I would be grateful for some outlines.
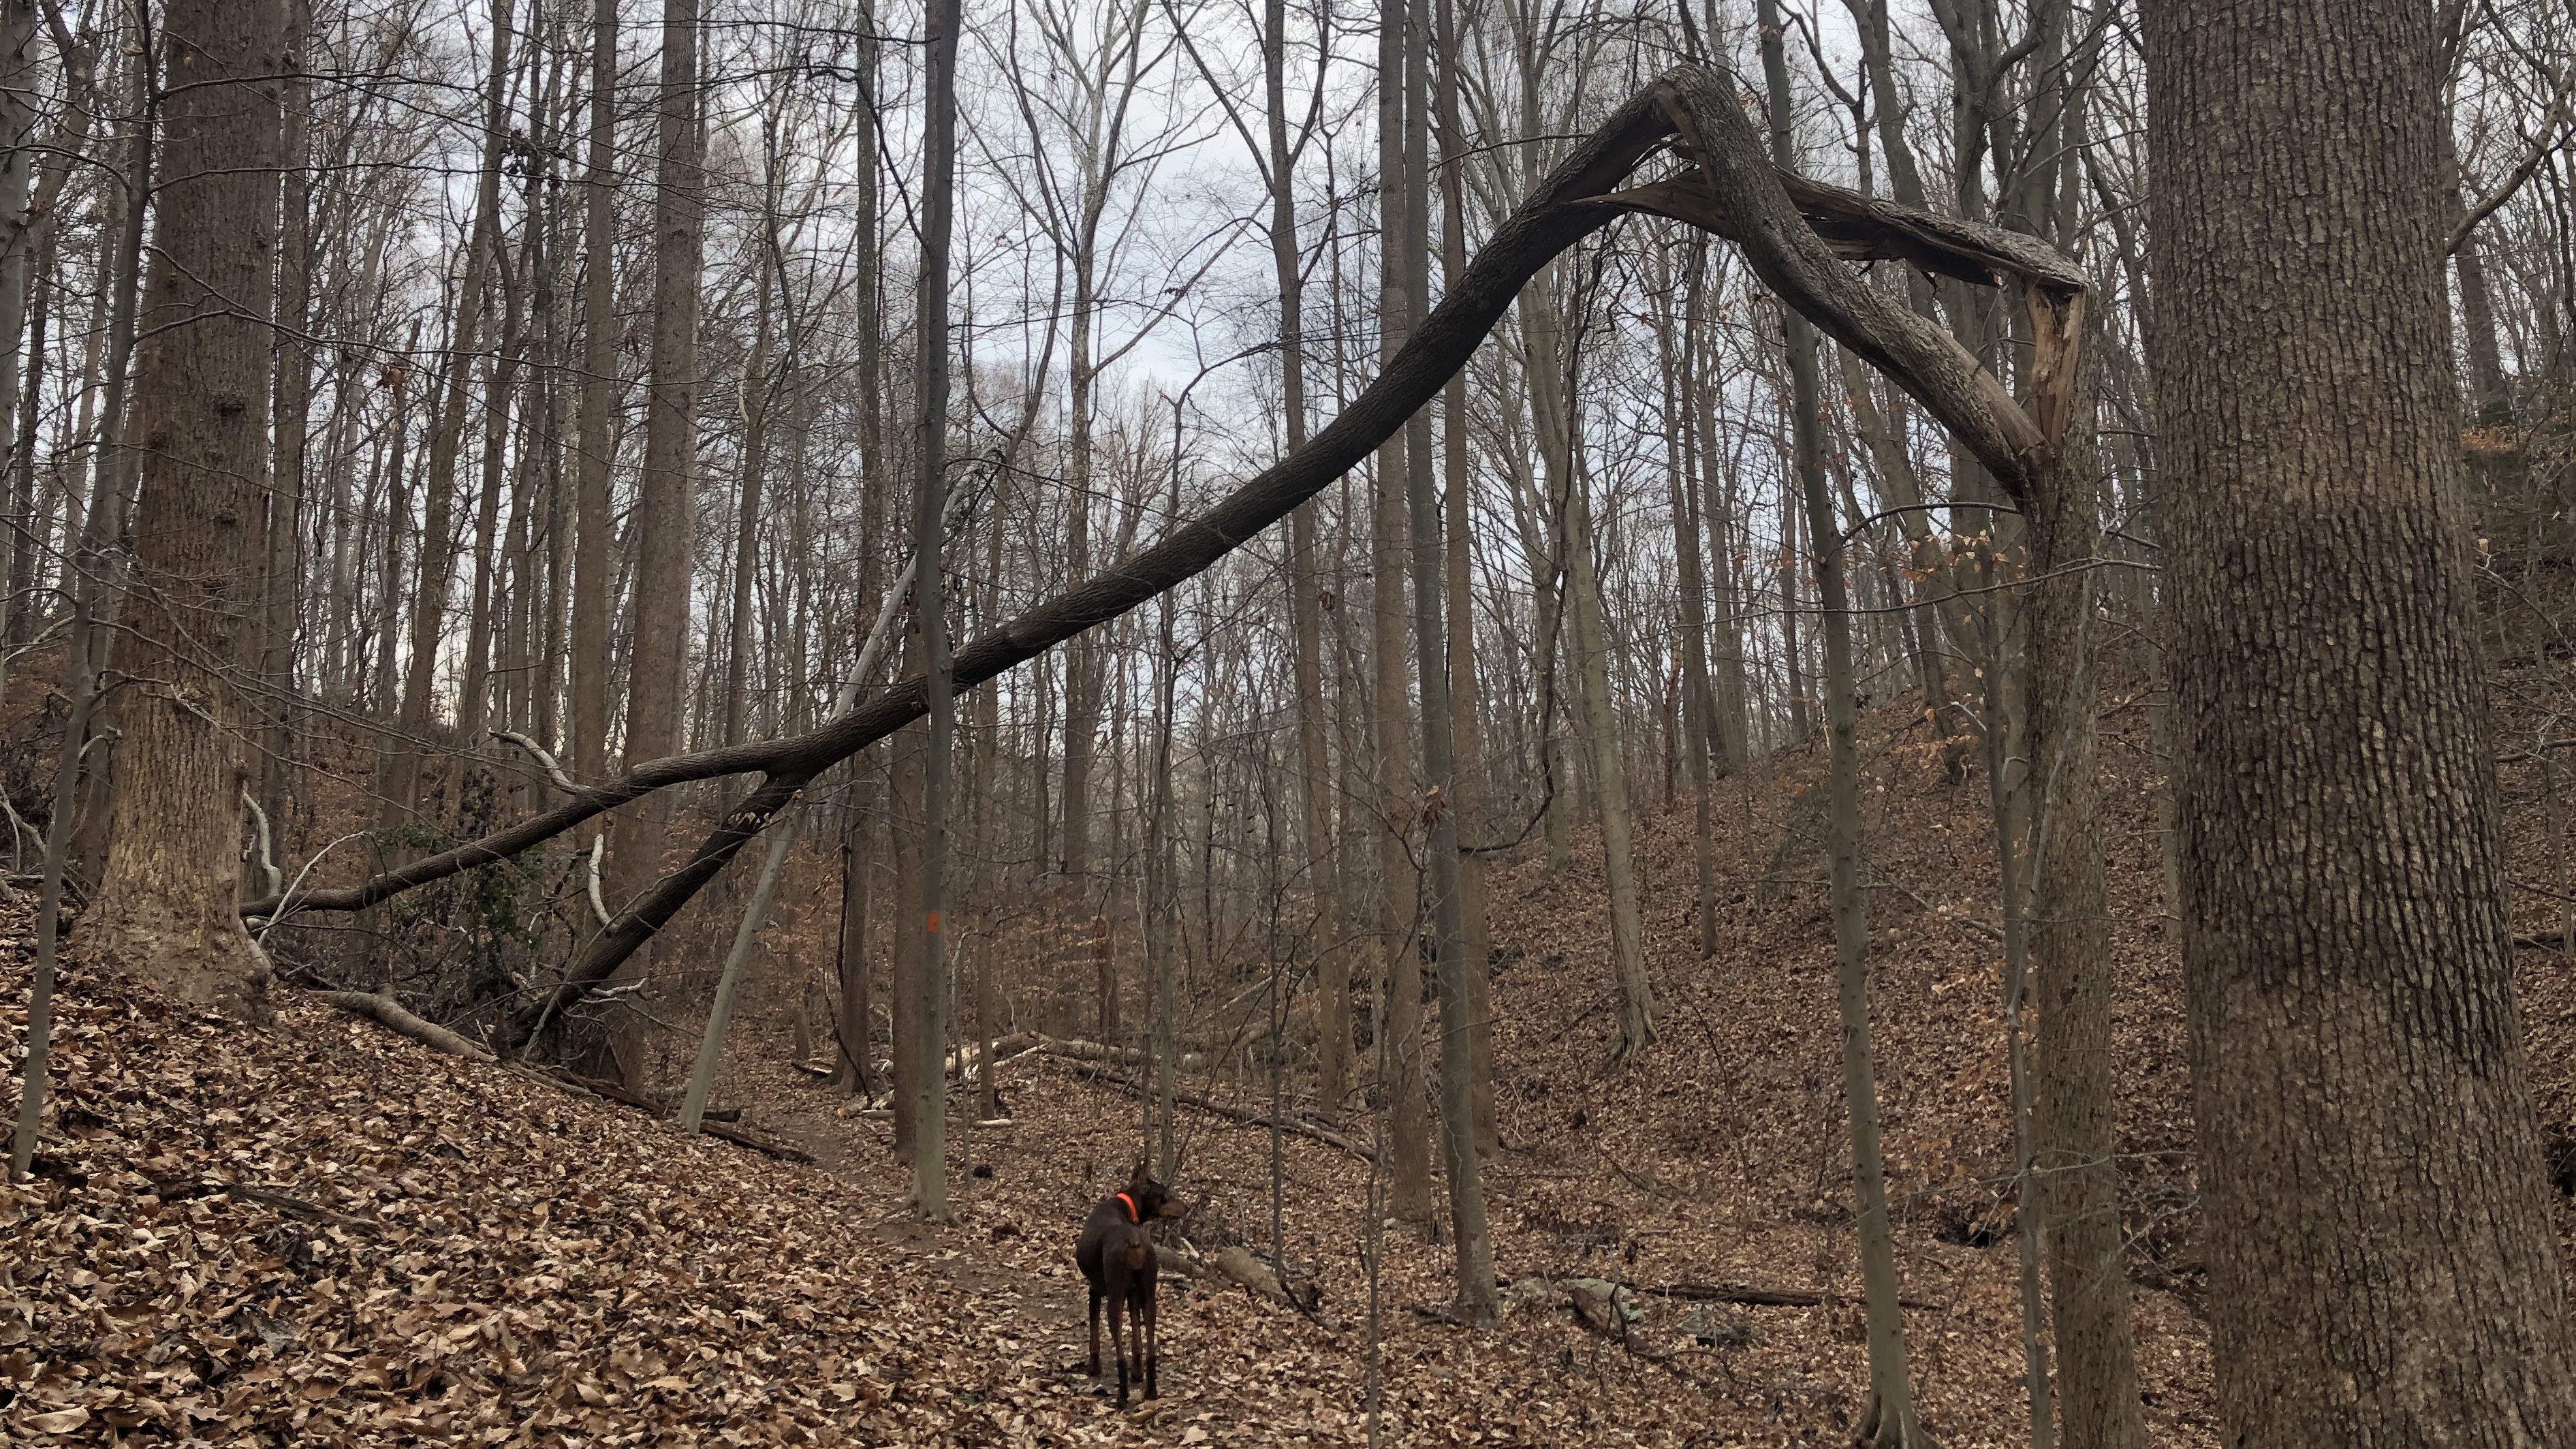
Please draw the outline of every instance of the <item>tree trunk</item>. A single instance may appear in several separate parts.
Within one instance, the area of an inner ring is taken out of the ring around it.
[[[119,653],[126,678],[108,848],[98,896],[84,923],[85,946],[101,958],[144,974],[176,996],[245,1015],[263,1015],[266,971],[239,918],[236,863],[246,766],[237,741],[242,712],[228,680],[258,663],[256,601],[242,585],[260,572],[271,397],[279,114],[276,89],[285,66],[282,5],[176,0],[166,11],[162,59],[169,75],[190,77],[165,98],[159,227],[144,315],[139,407],[146,422],[142,491],[133,526],[135,577]]]
[[[588,783],[605,771],[609,716],[609,618],[613,588],[611,500],[612,413],[618,400],[618,326],[615,303],[614,213],[615,209],[617,0],[596,0],[593,22],[589,128],[584,189],[584,327],[576,473],[569,729],[574,776]]]
[[[2036,818],[2028,940],[2037,982],[2035,1166],[2053,1297],[2054,1336],[2060,1362],[2059,1413],[2064,1449],[2142,1449],[2145,1445],[2124,1263],[2113,1103],[2111,968],[2098,815],[2099,770],[2092,662],[2096,573],[2085,567],[2101,538],[2090,447],[2070,438],[2027,518],[2031,578],[2029,669],[2024,671]]]
[[[1619,1001],[1619,1041],[1612,1055],[1617,1062],[1633,1059],[1656,1041],[1654,998],[1643,960],[1642,909],[1631,838],[1632,815],[1609,679],[1609,644],[1596,565],[1588,487],[1583,473],[1567,455],[1549,466],[1560,516],[1565,575],[1565,609],[1579,697],[1590,747],[1611,914],[1611,957]],[[1554,399],[1539,408],[1562,419],[1567,434],[1550,447],[1570,453],[1576,418],[1553,335],[1546,355],[1534,359],[1532,377],[1541,395]]]
[[[36,161],[37,97],[44,80],[37,50],[38,18],[34,0],[8,0],[0,6],[0,408],[15,409],[8,463],[34,441],[39,395],[32,387],[21,400],[21,337],[28,329],[30,263],[42,221],[29,202]],[[16,536],[0,556],[0,643],[15,640],[14,595],[26,585],[33,563],[32,536],[39,524],[27,514],[31,502],[19,471],[11,466],[12,491],[0,512],[14,523]],[[37,349],[28,351],[30,376],[41,361],[42,301],[35,302]]]
[[[1870,1011],[1868,902],[1859,877],[1861,855],[1857,727],[1858,703],[1845,548],[1821,464],[1821,393],[1817,333],[1806,317],[1784,308],[1795,475],[1813,557],[1821,619],[1828,756],[1827,819],[1830,886],[1837,949],[1838,1007],[1862,1264],[1870,1394],[1859,1437],[1867,1445],[1906,1449],[1931,1443],[1915,1416],[1881,1150]],[[1793,169],[1784,38],[1773,0],[1760,0],[1771,159],[1784,173]],[[1804,729],[1792,641],[1793,719]],[[1788,554],[1783,586],[1796,575],[1799,558]]]
[[[1457,811],[1451,802],[1457,788],[1451,666],[1444,612],[1447,564],[1430,455],[1428,410],[1415,413],[1408,485],[1417,677],[1421,702],[1427,902],[1440,1005],[1439,1098],[1457,1289],[1455,1312],[1468,1323],[1489,1324],[1496,1314],[1495,1273],[1479,1162],[1472,976],[1483,964],[1468,955]],[[1414,0],[1406,29],[1407,256],[1415,321],[1428,311],[1428,3]],[[1463,485],[1462,381],[1452,376],[1448,422],[1453,488]]]
[[[1412,788],[1412,726],[1406,663],[1405,580],[1409,561],[1406,492],[1411,439],[1409,423],[1378,448],[1373,480],[1371,544],[1371,652],[1376,758],[1375,799],[1380,818],[1377,849],[1381,891],[1380,939],[1384,996],[1381,1090],[1390,1119],[1391,1213],[1406,1222],[1429,1223],[1433,1214],[1422,996],[1419,891],[1409,836],[1420,809]],[[1406,192],[1411,183],[1404,152],[1406,0],[1383,0],[1379,40],[1380,302],[1380,355],[1391,360],[1413,328]]]
[[[1318,1053],[1317,1104],[1326,1115],[1338,1114],[1348,1093],[1351,1067],[1350,968],[1331,804],[1336,785],[1330,773],[1322,653],[1322,598],[1317,559],[1317,506],[1310,501],[1290,514],[1290,590],[1304,853],[1308,888],[1315,912]],[[1272,262],[1279,297],[1282,398],[1286,442],[1291,451],[1304,445],[1308,436],[1302,274],[1285,85],[1286,0],[1264,0],[1263,51]]]
[[[725,678],[721,709],[721,743],[730,747],[744,739],[746,679],[752,644],[750,621],[754,575],[759,560],[758,541],[770,404],[771,292],[775,238],[771,236],[755,269],[755,325],[751,350],[743,368],[740,386],[740,407],[744,427]],[[786,280],[780,276],[775,282],[783,289]]]
[[[704,203],[699,161],[702,140],[698,58],[700,21],[698,0],[664,0],[657,114],[653,324],[643,465],[637,498],[624,757],[630,765],[682,749],[687,690],[692,591],[697,402],[700,396],[698,326]],[[641,893],[656,877],[674,805],[666,798],[618,816],[610,836],[612,899],[621,904]]]
[[[1694,919],[1698,954],[1706,960],[1717,951],[1715,853],[1713,827],[1713,697],[1707,655],[1706,589],[1696,497],[1693,447],[1697,432],[1688,421],[1696,382],[1689,364],[1696,358],[1688,340],[1699,319],[1700,270],[1695,257],[1688,282],[1683,338],[1677,348],[1669,324],[1658,328],[1667,436],[1675,441],[1667,460],[1669,500],[1681,594],[1678,621],[1681,634],[1685,751],[1693,798]],[[1669,321],[1669,310],[1658,310],[1657,317]]]
[[[919,966],[921,1075],[913,1158],[912,1208],[926,1221],[948,1219],[945,1171],[945,1053],[947,986],[941,913],[945,902],[950,750],[954,724],[952,668],[945,616],[941,547],[947,492],[947,414],[950,391],[949,327],[950,259],[957,104],[955,81],[961,17],[960,0],[935,0],[926,17],[928,40],[916,361],[919,472],[914,530],[916,620],[922,637],[928,702],[923,796],[922,913],[902,929],[918,930],[922,943]]]
[[[282,41],[289,73],[282,83],[281,132],[281,225],[278,266],[273,485],[268,496],[262,569],[263,609],[259,667],[262,725],[256,768],[263,807],[283,839],[292,762],[295,645],[302,595],[304,484],[313,354],[306,341],[312,289],[313,254],[308,156],[311,86],[306,77],[311,21],[309,0],[286,0]]]
[[[638,535],[625,757],[631,764],[679,749],[687,682],[697,410],[699,289],[704,205],[700,169],[699,0],[665,0],[659,80],[652,355],[643,468],[634,527]],[[649,867],[660,830],[653,822],[623,820],[611,857],[625,859],[620,879],[635,883]]]
[[[1445,589],[1448,705],[1440,709],[1452,728],[1454,749],[1447,794],[1452,817],[1448,848],[1458,864],[1457,900],[1462,919],[1463,975],[1475,1147],[1489,1157],[1501,1151],[1494,1097],[1490,988],[1491,944],[1483,857],[1462,852],[1457,843],[1468,834],[1483,839],[1490,813],[1484,809],[1485,749],[1478,704],[1482,697],[1476,661],[1471,574],[1470,459],[1466,376],[1463,368],[1450,379],[1443,400],[1445,527],[1442,585]],[[1459,59],[1456,19],[1451,0],[1439,0],[1437,19],[1441,61],[1436,116],[1443,161],[1439,171],[1442,200],[1442,264],[1444,287],[1457,287],[1467,268],[1462,171],[1468,148],[1458,109]]]
[[[2230,1442],[2248,1445],[2532,1445],[2576,1442],[2576,1376],[2511,971],[2500,809],[2488,729],[2440,269],[2439,80],[2429,7],[2185,1],[2144,11],[2156,206],[2148,352],[2171,498],[2163,558],[2172,590],[2185,978],[2218,1406]]]

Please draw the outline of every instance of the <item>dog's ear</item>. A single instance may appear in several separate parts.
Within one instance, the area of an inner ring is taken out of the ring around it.
[[[1140,1192],[1152,1185],[1152,1180],[1150,1176],[1149,1163],[1142,1158],[1136,1162],[1127,1186],[1131,1192]]]

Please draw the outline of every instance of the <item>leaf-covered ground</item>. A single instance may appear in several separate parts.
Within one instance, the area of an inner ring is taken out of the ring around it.
[[[1499,1108],[1506,1148],[1487,1175],[1498,1262],[1507,1279],[1594,1277],[1629,1285],[1644,1316],[1616,1338],[1585,1325],[1563,1296],[1534,1295],[1491,1333],[1460,1330],[1419,1311],[1449,1298],[1447,1251],[1396,1227],[1373,1295],[1366,1271],[1368,1168],[1354,1155],[1291,1135],[1282,1142],[1279,1236],[1325,1292],[1311,1317],[1223,1288],[1165,1281],[1163,1398],[1122,1415],[1081,1368],[1084,1296],[1068,1250],[1081,1216],[1134,1159],[1138,1105],[1079,1066],[1032,1053],[1000,1069],[1011,1124],[952,1142],[956,1221],[922,1226],[906,1215],[885,1130],[789,1067],[783,982],[752,996],[717,1096],[758,1129],[808,1147],[819,1164],[792,1166],[497,1067],[448,1059],[286,990],[274,1025],[250,1029],[175,1005],[119,977],[75,972],[59,997],[55,1111],[35,1183],[0,1191],[0,1439],[72,1443],[518,1444],[1363,1444],[1370,1438],[1372,1302],[1379,1430],[1386,1444],[1828,1445],[1846,1443],[1865,1380],[1827,925],[1797,758],[1720,809],[1721,951],[1707,962],[1692,951],[1688,814],[1665,814],[1642,839],[1663,1042],[1643,1066],[1607,1076],[1606,924],[1590,870],[1550,879],[1537,860],[1493,873]],[[1909,1337],[1925,1422],[1952,1447],[2026,1442],[1995,950],[1965,919],[1992,919],[1991,834],[1980,783],[1941,785],[1929,742],[1903,727],[1879,736],[1869,764],[1877,1023]],[[2201,1320],[2178,975],[2160,925],[2155,844],[2139,749],[2116,714],[2107,747],[2124,1165],[2140,1358],[2153,1443],[2215,1445]],[[1200,1245],[1271,1242],[1270,1134],[1185,1111],[1181,1182]],[[2567,1128],[2576,999],[2558,957],[2524,953],[2524,992],[2545,1126]],[[21,1031],[28,975],[24,917],[0,916],[0,1032]],[[1712,1305],[1643,1291],[1676,1284],[1821,1292],[1822,1307]],[[1189,1085],[1246,1107],[1268,1102],[1261,1072],[1221,1061]],[[2548,873],[2510,770],[2506,785],[2530,879]]]

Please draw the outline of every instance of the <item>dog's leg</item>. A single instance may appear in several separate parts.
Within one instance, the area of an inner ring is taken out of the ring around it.
[[[1090,1350],[1085,1371],[1087,1376],[1097,1377],[1100,1373],[1099,1348],[1099,1335],[1103,1298],[1103,1292],[1098,1286],[1092,1286],[1089,1295]]]
[[[1140,1382],[1147,1390],[1146,1397],[1150,1398],[1149,1361],[1145,1346],[1145,1328],[1147,1312],[1145,1301],[1141,1296],[1131,1295],[1129,1304],[1130,1334],[1133,1345],[1137,1376]]]
[[[1108,1297],[1108,1314],[1113,1355],[1117,1360],[1118,1393],[1116,1403],[1122,1409],[1128,1405],[1130,1384],[1129,1361],[1122,1319],[1124,1306],[1121,1301],[1121,1295],[1113,1294]]]
[[[1158,1296],[1150,1286],[1141,1308],[1145,1346],[1145,1397],[1149,1400],[1158,1398],[1159,1340]]]

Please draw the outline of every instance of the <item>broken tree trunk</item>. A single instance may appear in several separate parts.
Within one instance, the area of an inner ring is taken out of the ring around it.
[[[2066,406],[2083,275],[2036,240],[1883,202],[1776,172],[1737,100],[1732,76],[1688,65],[1664,73],[1588,135],[1501,225],[1379,376],[1327,428],[1156,544],[991,631],[955,654],[951,689],[969,689],[1196,576],[1358,465],[1441,390],[1545,263],[1627,211],[1660,213],[1737,241],[1758,275],[1823,331],[1886,372],[1963,442],[2018,500]],[[528,821],[346,887],[249,902],[244,915],[270,920],[294,910],[356,911],[414,887],[514,855],[602,813],[672,785],[754,772],[765,779],[736,802],[685,863],[638,896],[587,947],[557,990],[524,1005],[511,1024],[513,1043],[602,984],[821,771],[927,713],[927,682],[919,675],[889,688],[849,715],[797,736],[649,761]],[[1894,259],[1983,284],[2020,277],[2039,320],[2031,413],[1942,330],[1865,283],[1838,259]],[[1612,191],[1669,140],[1694,167],[1639,188]]]

